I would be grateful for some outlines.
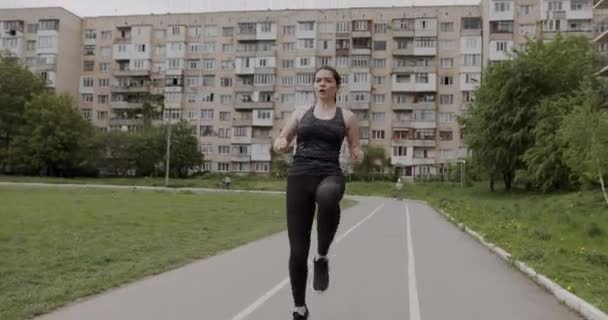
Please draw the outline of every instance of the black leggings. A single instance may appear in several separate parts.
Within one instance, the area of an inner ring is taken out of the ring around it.
[[[317,222],[318,244],[317,250],[320,255],[326,255],[337,231],[340,219],[340,202],[343,196],[345,188],[345,181],[343,176],[289,176],[287,184],[286,204],[287,208],[287,226],[290,245],[289,271],[293,297],[296,306],[303,306],[305,302],[305,294],[308,270],[307,261],[309,252],[311,231],[315,212],[315,202],[318,207]]]

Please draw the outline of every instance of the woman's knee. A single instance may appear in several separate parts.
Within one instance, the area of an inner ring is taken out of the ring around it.
[[[341,199],[343,195],[344,191],[344,181],[343,177],[337,176],[326,177],[317,187],[316,194],[317,201],[321,207],[321,205],[328,205],[337,204]]]

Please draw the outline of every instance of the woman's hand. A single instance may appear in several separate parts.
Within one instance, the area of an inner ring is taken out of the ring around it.
[[[351,156],[352,160],[359,162],[363,161],[364,157],[364,151],[359,148],[356,149],[352,151]]]
[[[274,147],[274,151],[278,153],[283,153],[287,151],[288,147],[288,143],[286,138],[280,136],[275,140]]]

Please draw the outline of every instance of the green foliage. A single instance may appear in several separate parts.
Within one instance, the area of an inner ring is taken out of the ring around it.
[[[559,36],[553,41],[545,43],[541,40],[531,41],[526,52],[515,52],[512,60],[490,65],[484,75],[483,81],[476,93],[476,100],[462,119],[464,127],[464,139],[476,158],[476,162],[492,178],[497,175],[502,176],[506,188],[510,189],[517,171],[517,180],[542,190],[548,190],[569,185],[570,174],[559,155],[559,144],[555,136],[560,117],[567,113],[572,107],[568,102],[576,93],[584,79],[593,73],[595,67],[596,53],[592,41],[583,37],[571,37],[563,38]]]
[[[363,146],[364,158],[361,162],[355,164],[353,178],[356,180],[372,181],[379,180],[394,180],[394,177],[390,173],[391,166],[390,157],[386,155],[384,148],[382,146],[368,145]]]
[[[49,92],[38,95],[25,105],[24,123],[20,128],[14,142],[14,148],[13,153],[15,160],[22,164],[24,170],[39,173],[43,172],[49,175],[69,175],[76,170],[90,166],[89,155],[93,147],[93,129],[90,123],[82,118],[76,109],[70,96],[66,95],[58,95]]]
[[[123,176],[127,175],[146,176],[155,176],[165,171],[165,167],[167,135],[167,126],[161,127],[149,127],[139,132],[134,133],[118,132],[111,132],[100,135],[99,142],[104,151],[98,164],[105,175],[112,175]],[[170,174],[173,176],[186,177],[199,168],[203,160],[203,155],[198,148],[198,143],[190,126],[185,123],[181,122],[171,126]]]
[[[582,179],[588,181],[599,181],[602,186],[606,202],[608,203],[608,198],[605,191],[603,182],[608,170],[608,113],[600,110],[603,101],[600,88],[594,88],[589,80],[582,88],[579,94],[580,101],[569,115],[564,118],[558,131],[558,137],[565,146],[564,153],[564,158],[569,167]]]
[[[16,133],[24,122],[23,117],[26,103],[32,99],[32,97],[44,90],[45,86],[44,82],[34,75],[20,62],[18,58],[0,53],[0,166],[1,170],[8,170],[12,162],[9,157],[11,154],[10,149]]]
[[[180,122],[177,124],[171,125],[171,138],[170,161],[170,173],[175,176],[184,177],[188,176],[192,170],[194,170],[201,166],[203,161],[203,155],[198,148],[198,142],[192,128],[185,122]],[[164,142],[166,135],[167,125],[161,129],[161,136]],[[166,152],[163,152],[163,164],[165,161]],[[166,148],[165,143],[160,143],[164,148]]]

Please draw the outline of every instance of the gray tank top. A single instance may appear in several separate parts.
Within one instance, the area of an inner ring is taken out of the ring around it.
[[[339,159],[340,151],[346,131],[343,115],[340,107],[336,107],[335,115],[332,119],[324,120],[316,118],[313,113],[315,106],[312,106],[303,116],[298,125],[297,132],[297,145],[289,175],[342,175]]]

